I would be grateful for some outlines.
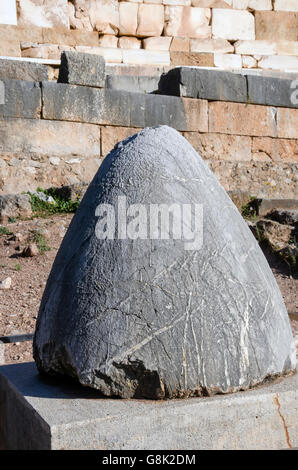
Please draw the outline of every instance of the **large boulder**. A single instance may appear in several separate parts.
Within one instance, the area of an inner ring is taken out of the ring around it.
[[[295,349],[287,312],[280,292],[268,264],[251,232],[223,188],[189,143],[173,129],[162,126],[146,129],[119,143],[105,159],[89,187],[63,241],[50,274],[40,307],[34,341],[34,356],[39,370],[51,374],[65,374],[73,377],[83,384],[97,389],[107,396],[159,398],[187,397],[231,392],[249,388],[269,378],[294,371],[296,362]],[[173,211],[168,231],[166,209],[172,206]],[[158,204],[164,204],[162,217],[156,218]],[[156,220],[163,229],[163,240],[157,230]],[[181,206],[183,217],[179,219]]]

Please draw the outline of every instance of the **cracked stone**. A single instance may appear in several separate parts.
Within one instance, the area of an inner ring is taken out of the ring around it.
[[[247,389],[269,378],[290,373],[295,370],[296,352],[288,316],[280,291],[264,256],[246,223],[216,178],[193,148],[178,132],[166,126],[145,129],[117,144],[104,161],[87,190],[60,247],[47,283],[39,311],[34,341],[34,357],[39,370],[48,374],[71,376],[84,385],[97,389],[104,395],[113,397],[157,399],[209,395]],[[203,207],[203,226],[200,219],[182,219],[183,235],[185,226],[193,227],[195,238],[203,228],[203,243],[190,246],[183,236],[179,237],[173,226],[167,240],[139,231],[149,217],[139,217],[151,204],[177,204],[176,208],[191,207],[195,216],[196,207]],[[129,237],[125,235],[118,205],[125,195],[129,213],[127,229]],[[109,219],[98,208],[108,211],[114,208],[116,216]],[[106,236],[100,236],[99,221]]]

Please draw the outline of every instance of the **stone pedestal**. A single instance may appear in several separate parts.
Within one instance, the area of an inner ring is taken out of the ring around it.
[[[42,378],[38,373],[33,362],[0,366],[0,449],[103,449],[107,450],[140,449],[174,450],[205,449],[285,449],[298,447],[298,422],[297,418],[298,374],[259,388],[230,395],[218,395],[213,397],[160,401],[111,399],[101,398],[97,392],[78,385],[70,381]]]

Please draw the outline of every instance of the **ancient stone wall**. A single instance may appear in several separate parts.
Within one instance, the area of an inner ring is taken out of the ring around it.
[[[0,56],[6,56],[38,58],[45,60],[59,60],[62,50],[74,50],[103,55],[107,62],[133,64],[190,65],[213,66],[223,68],[252,68],[290,70],[298,70],[298,0],[131,0],[127,1],[109,0],[17,0],[17,27],[15,11],[8,15],[10,6],[15,4],[15,0],[5,0],[6,7],[0,9]]]
[[[5,102],[0,107],[0,194],[35,190],[38,186],[47,187],[90,182],[102,160],[117,142],[145,127],[166,124],[180,131],[208,163],[226,189],[246,191],[253,196],[271,198],[297,198],[298,190],[298,108],[289,98],[297,90],[291,89],[292,77],[288,74],[268,75],[236,73],[187,68],[174,69],[182,85],[179,90],[170,90],[168,80],[175,85],[175,79],[170,72],[161,79],[157,76],[112,75],[108,65],[105,87],[102,87],[102,78],[91,86],[82,86],[85,79],[82,73],[71,75],[72,84],[46,81],[47,66],[31,64],[22,67],[22,73],[26,74],[26,81],[11,78],[11,68],[15,67],[14,61],[9,61],[8,65],[0,67],[0,79],[5,88]],[[193,83],[204,83],[207,72],[212,74],[208,80],[213,85],[202,94]],[[200,74],[200,79],[192,83],[193,73]],[[275,88],[279,90],[279,95],[274,92]]]

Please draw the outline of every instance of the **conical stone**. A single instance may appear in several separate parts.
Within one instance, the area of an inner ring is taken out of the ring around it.
[[[262,251],[235,206],[202,159],[180,134],[167,126],[146,129],[119,143],[105,159],[90,185],[70,225],[56,257],[41,303],[34,340],[34,357],[40,372],[73,376],[82,384],[95,388],[107,396],[151,398],[155,399],[206,395],[244,390],[273,377],[294,371],[296,362],[295,349],[287,312],[279,289]]]

